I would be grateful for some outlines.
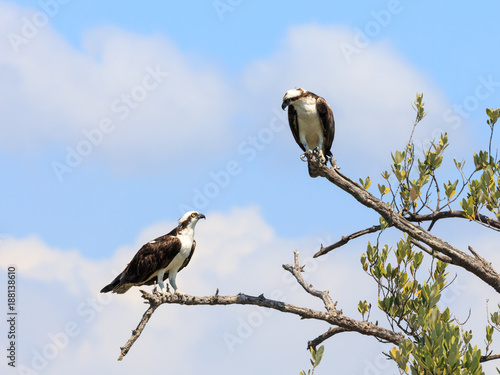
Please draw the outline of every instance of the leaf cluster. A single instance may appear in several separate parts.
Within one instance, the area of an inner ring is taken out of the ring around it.
[[[422,266],[424,254],[414,248],[415,241],[405,234],[393,248],[388,245],[379,246],[380,235],[389,225],[382,216],[380,222],[380,232],[375,245],[368,242],[366,252],[362,254],[360,261],[363,269],[378,285],[378,307],[386,316],[392,330],[403,332],[407,338],[387,354],[389,358],[396,362],[401,373],[414,375],[435,374],[461,374],[474,375],[482,374],[481,350],[471,344],[472,331],[463,331],[463,325],[452,319],[450,309],[440,310],[438,304],[442,292],[448,285],[446,268],[448,264],[433,257],[427,276],[422,278],[422,272],[418,272]],[[436,218],[439,213],[449,213],[449,217],[461,216],[495,229],[500,218],[500,163],[491,154],[491,138],[488,152],[482,151],[473,155],[474,168],[467,176],[464,170],[465,162],[454,160],[458,178],[440,184],[438,177],[449,142],[448,135],[442,133],[437,141],[431,141],[418,158],[412,139],[416,126],[426,116],[422,94],[418,94],[414,106],[417,113],[410,139],[404,148],[391,153],[392,162],[389,170],[381,174],[385,182],[377,186],[382,200],[393,207],[395,211],[409,219],[431,217]],[[500,304],[499,311],[491,314],[489,324],[486,328],[486,355],[491,354],[490,348],[495,330],[500,331]],[[492,135],[495,124],[500,116],[500,108],[496,110],[487,109],[488,121]],[[371,305],[366,300],[359,302],[358,309],[364,321],[369,319]],[[371,179],[360,179],[361,186],[366,190],[371,186]],[[432,229],[436,219],[431,219],[432,223],[428,230]],[[458,203],[462,211],[454,210]],[[483,212],[490,213],[486,221]],[[428,254],[437,255],[427,250]]]
[[[308,372],[302,371],[301,370],[300,375],[313,375],[314,373],[315,368],[319,365],[323,356],[324,351],[324,347],[322,344],[317,350],[313,347],[312,346],[308,349],[310,349],[311,357],[310,361],[312,366],[312,370],[308,370]]]

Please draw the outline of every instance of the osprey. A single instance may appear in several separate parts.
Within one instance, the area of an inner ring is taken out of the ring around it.
[[[176,284],[176,276],[178,272],[187,266],[193,255],[196,245],[194,238],[194,229],[199,219],[206,217],[202,214],[194,211],[190,211],[183,215],[179,220],[179,225],[169,233],[158,238],[143,245],[123,271],[108,285],[101,290],[101,293],[111,292],[121,294],[127,292],[132,286],[149,285],[153,285],[156,280],[160,288],[160,292],[165,294],[167,290],[163,281],[168,278],[170,284],[176,293],[180,293]]]
[[[290,128],[296,142],[306,154],[301,155],[302,160],[307,154],[315,150],[319,153],[320,159],[323,163],[326,163],[326,157],[332,157],[331,146],[334,138],[335,128],[335,124],[332,109],[322,97],[301,88],[298,88],[287,91],[283,98],[282,107],[283,111],[288,106],[288,117]],[[309,162],[308,167],[310,177],[317,177],[319,174],[316,168]]]

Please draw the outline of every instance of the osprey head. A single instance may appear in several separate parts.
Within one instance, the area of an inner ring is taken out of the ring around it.
[[[204,219],[206,218],[204,214],[199,213],[195,211],[188,211],[190,212],[186,212],[178,221],[180,226],[181,225],[183,224],[187,225],[191,223],[196,224],[198,220],[203,218]]]
[[[292,89],[287,91],[284,96],[283,98],[282,107],[283,111],[291,103],[307,94],[307,90],[305,90],[301,88],[295,88],[297,89]]]

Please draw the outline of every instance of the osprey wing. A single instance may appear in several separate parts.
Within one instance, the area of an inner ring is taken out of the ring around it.
[[[321,123],[323,129],[324,139],[324,151],[326,156],[333,156],[330,150],[334,139],[335,131],[335,124],[332,109],[322,97],[318,97],[316,103],[316,107]]]
[[[181,241],[177,238],[173,237],[169,235],[165,235],[145,244],[136,254],[122,274],[120,280],[121,284],[129,283],[134,284],[144,284],[148,282],[160,270],[168,266],[168,265],[181,249]]]
[[[294,138],[296,142],[305,153],[307,151],[304,147],[300,141],[299,132],[298,118],[297,113],[293,105],[289,105],[291,106],[288,106],[288,119],[290,128]]]

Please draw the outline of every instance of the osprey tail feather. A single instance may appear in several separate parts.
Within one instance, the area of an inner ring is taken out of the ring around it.
[[[121,279],[120,281],[122,274],[119,274],[112,282],[103,288],[102,288],[100,292],[103,293],[113,292],[114,293],[122,294],[129,290],[131,286],[130,284],[121,285]]]

